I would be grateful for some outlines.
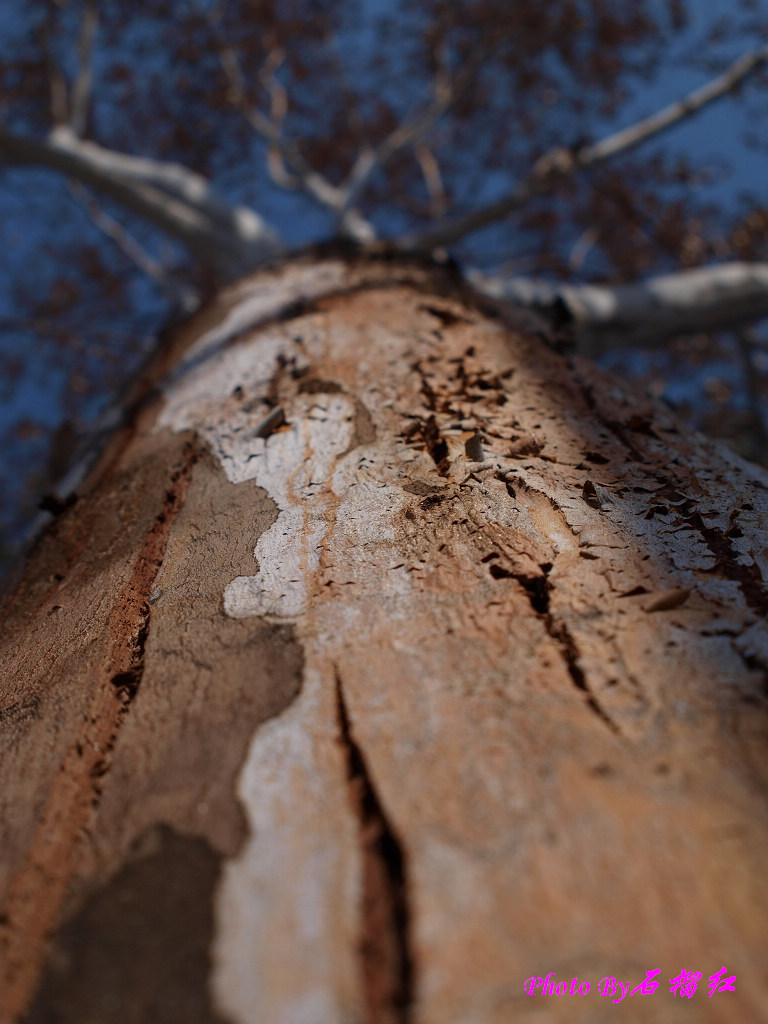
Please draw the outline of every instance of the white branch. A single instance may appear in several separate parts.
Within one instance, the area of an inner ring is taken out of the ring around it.
[[[733,262],[654,277],[640,283],[620,286],[555,284],[535,279],[517,278],[501,279],[470,272],[469,279],[477,289],[495,299],[513,303],[565,322],[576,340],[593,349],[657,343],[671,336],[686,333],[732,329],[768,316],[768,264]]]
[[[505,196],[486,206],[462,216],[450,219],[421,233],[407,235],[397,243],[405,250],[421,249],[429,250],[452,244],[467,235],[503,218],[527,205],[533,198],[550,191],[562,180],[578,171],[597,166],[620,154],[626,153],[695,114],[716,100],[735,90],[751,74],[768,60],[768,46],[738,59],[721,75],[656,113],[591,145],[586,145],[574,150],[559,147],[543,155],[534,166],[530,174]]]
[[[621,130],[593,145],[585,147],[578,157],[585,167],[608,159],[619,153],[624,152],[665,131],[679,122],[695,114],[708,105],[738,88],[743,81],[768,60],[768,46],[747,54],[735,60],[724,73],[658,112],[625,129]]]
[[[344,201],[341,212],[343,217],[357,203],[365,187],[375,173],[384,168],[397,153],[410,146],[414,146],[422,141],[437,121],[449,108],[454,99],[454,90],[444,87],[436,89],[436,98],[411,119],[401,124],[375,149],[365,149],[359,155],[353,166],[343,187]]]
[[[77,138],[69,129],[59,127],[42,141],[23,138],[0,130],[0,161],[16,165],[37,165],[56,170],[116,200],[183,243],[194,255],[228,278],[243,274],[267,258],[279,254],[281,247],[277,235],[256,212],[247,207],[231,205],[217,196],[206,179],[182,165],[126,155]]]

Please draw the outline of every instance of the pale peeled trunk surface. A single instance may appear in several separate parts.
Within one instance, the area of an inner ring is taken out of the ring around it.
[[[504,1024],[511,1021],[689,1020],[690,1001],[670,995],[668,981],[685,969],[704,973],[694,1000],[697,1021],[761,1020],[767,1006],[766,768],[766,475],[696,437],[683,437],[669,415],[509,328],[415,268],[381,270],[381,281],[272,318],[281,301],[359,282],[366,272],[333,263],[295,266],[232,290],[217,331],[203,313],[187,330],[189,361],[142,412],[98,486],[61,516],[37,555],[37,577],[10,603],[3,652],[2,772],[7,1020],[32,998],[29,1020],[178,1020],[251,1024]],[[586,996],[527,996],[522,983],[547,973],[592,984]],[[658,967],[659,990],[614,1004],[596,991],[606,975],[635,986]],[[737,990],[708,996],[707,979],[724,965]],[[253,436],[276,404],[286,421],[263,437]],[[228,342],[220,324],[230,322],[241,332]]]

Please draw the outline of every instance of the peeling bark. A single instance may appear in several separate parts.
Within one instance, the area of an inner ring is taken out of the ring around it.
[[[131,395],[129,420],[30,554],[27,575],[5,601],[0,709],[0,782],[3,1022],[176,1020],[313,1024],[454,1024],[537,1020],[680,1020],[692,1010],[667,990],[680,970],[700,971],[697,1021],[758,1020],[768,998],[764,964],[768,894],[762,866],[768,831],[766,788],[768,476],[680,427],[670,415],[579,360],[568,361],[478,299],[447,270],[417,262],[329,259],[295,261],[235,285],[178,332]],[[636,986],[657,967],[662,981],[656,993],[630,997],[620,1011],[596,990],[605,976]],[[584,996],[528,996],[523,982],[550,974],[592,984]],[[737,988],[708,997],[707,978],[725,965]]]

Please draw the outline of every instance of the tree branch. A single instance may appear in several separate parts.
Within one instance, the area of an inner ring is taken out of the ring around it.
[[[70,91],[70,105],[69,124],[72,131],[76,136],[82,136],[85,131],[91,95],[93,76],[93,47],[98,25],[98,8],[96,0],[86,0],[80,36],[78,43],[78,72]]]
[[[56,170],[114,199],[182,242],[192,254],[224,276],[233,277],[243,274],[264,260],[283,251],[277,235],[256,212],[247,207],[231,205],[217,196],[205,178],[181,165],[125,155],[77,138],[68,128],[58,128],[42,141],[28,139],[0,130],[0,160],[8,164],[41,166]]]
[[[116,219],[110,216],[79,182],[70,182],[70,191],[76,200],[83,206],[94,225],[110,239],[131,262],[162,289],[179,308],[187,312],[192,312],[199,304],[199,297],[194,290],[175,280],[158,261],[156,261]]]
[[[302,183],[299,176],[288,171],[284,161],[282,129],[282,116],[276,117],[274,100],[271,120],[248,100],[245,80],[240,63],[232,47],[219,41],[219,60],[229,84],[235,104],[254,131],[268,142],[268,168],[275,183],[281,187],[298,190]]]
[[[56,62],[51,41],[54,13],[53,5],[49,2],[46,6],[47,10],[38,32],[40,46],[47,77],[50,95],[50,108],[51,118],[54,125],[67,124],[69,115],[69,96],[66,78]]]
[[[441,68],[434,80],[434,98],[411,118],[398,125],[382,143],[374,148],[366,148],[359,154],[341,190],[345,197],[340,212],[340,224],[343,230],[366,186],[376,172],[382,170],[397,153],[408,147],[418,147],[441,117],[451,108],[467,87],[477,68],[477,62],[471,62],[461,73],[456,82],[452,81],[448,72]]]
[[[428,146],[419,143],[414,150],[414,156],[421,170],[430,200],[431,211],[434,217],[441,216],[445,211],[447,199],[438,161]]]
[[[597,351],[613,347],[658,343],[671,336],[687,333],[738,328],[768,315],[768,264],[735,262],[657,276],[640,283],[618,286],[557,284],[529,278],[494,278],[470,271],[469,279],[478,290],[491,297],[531,309],[551,320],[565,321],[576,342]]]
[[[219,39],[219,57],[222,68],[229,82],[236,105],[256,133],[268,142],[268,168],[274,181],[281,187],[303,190],[317,202],[341,217],[344,210],[346,193],[309,165],[295,142],[285,138],[282,129],[282,123],[287,107],[287,99],[284,91],[275,78],[276,68],[267,65],[265,86],[270,94],[272,109],[270,118],[248,100],[242,69],[233,48]],[[375,237],[374,228],[356,211],[349,211],[345,219],[348,234],[359,242],[372,241]]]
[[[528,176],[505,196],[479,209],[444,222],[423,232],[408,234],[397,242],[398,247],[405,250],[424,249],[428,250],[452,244],[467,235],[503,218],[527,205],[533,198],[550,191],[562,180],[578,171],[599,165],[620,154],[627,153],[649,139],[657,136],[740,86],[743,81],[768,60],[768,46],[735,60],[723,74],[658,112],[593,144],[574,149],[559,147],[543,155],[536,163]]]

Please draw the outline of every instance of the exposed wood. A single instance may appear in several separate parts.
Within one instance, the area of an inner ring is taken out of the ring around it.
[[[764,954],[768,937],[766,669],[768,475],[698,437],[683,435],[671,415],[501,319],[446,270],[404,262],[297,261],[233,287],[177,334],[133,396],[131,419],[31,554],[26,578],[5,598],[0,696],[0,782],[3,1023],[92,1021],[308,1024],[505,1024],[511,1021],[684,1021],[760,1020],[768,999]],[[627,997],[620,1009],[597,991],[606,976],[637,987],[658,967],[658,991]],[[524,981],[552,973],[557,982],[591,982],[586,995],[526,995]],[[692,1007],[668,986],[682,969],[704,973]],[[708,979],[725,965],[736,991],[708,994]]]

